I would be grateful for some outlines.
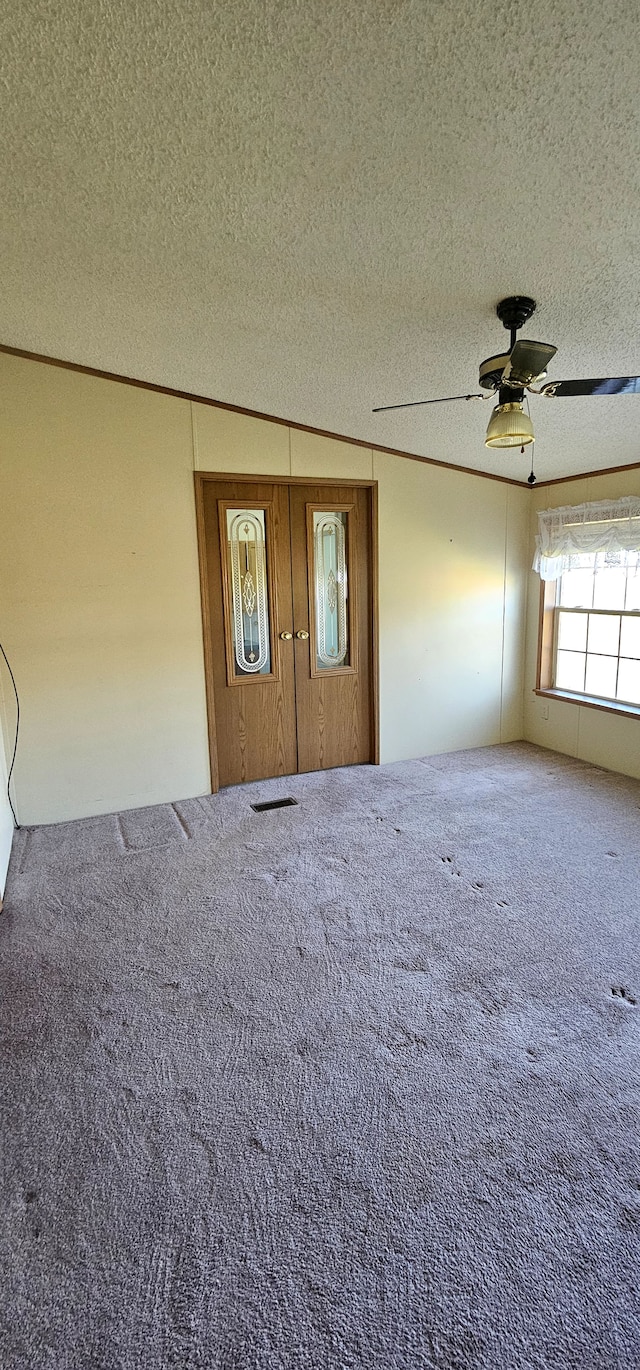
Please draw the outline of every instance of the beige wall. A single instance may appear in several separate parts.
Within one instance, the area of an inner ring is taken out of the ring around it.
[[[41,823],[166,800],[207,789],[206,723],[200,635],[199,589],[192,479],[191,415],[189,402],[16,358],[2,358],[3,536],[1,558],[0,620],[22,703],[21,737],[14,777],[18,814],[21,823]]]
[[[640,778],[640,721],[595,709],[539,697],[534,694],[536,674],[540,579],[535,573],[529,572],[526,648],[524,716],[524,735],[527,740],[576,757],[602,767]],[[529,538],[529,567],[533,558],[538,510],[602,499],[612,499],[629,494],[640,495],[640,469],[585,478],[541,488],[533,492]]]
[[[14,789],[21,823],[48,822],[208,792],[209,780],[192,469],[378,479],[380,519],[381,747],[383,761],[509,740],[522,736],[522,667],[529,491],[476,476],[434,467],[226,411],[5,355],[0,359],[3,532],[0,586],[0,621],[20,690],[24,719]]]
[[[526,540],[528,491],[374,453],[374,473],[379,481],[380,525],[380,655],[382,711],[381,754],[384,761],[512,740],[522,736],[521,694],[522,664],[522,563]]]

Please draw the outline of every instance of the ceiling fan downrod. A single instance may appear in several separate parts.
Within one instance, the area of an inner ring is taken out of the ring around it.
[[[536,308],[536,301],[526,296],[512,296],[501,300],[496,307],[496,314],[510,334],[510,350],[512,350],[516,340],[517,332],[528,320],[533,314]]]

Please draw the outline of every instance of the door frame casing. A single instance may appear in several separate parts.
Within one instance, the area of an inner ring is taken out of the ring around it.
[[[205,527],[204,502],[204,486],[213,482],[240,482],[291,486],[296,485],[363,488],[370,490],[370,524],[369,529],[371,558],[370,615],[371,640],[370,685],[371,764],[379,765],[379,610],[378,587],[378,482],[374,480],[279,475],[273,476],[260,473],[242,473],[210,471],[195,471],[194,478],[198,553],[201,599],[210,767],[211,793],[219,791],[219,774],[214,690],[211,621]]]

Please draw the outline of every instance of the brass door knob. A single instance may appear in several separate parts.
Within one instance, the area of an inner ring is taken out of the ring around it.
[[[295,635],[297,639],[303,640],[307,640],[309,637],[309,633],[304,630],[298,630]]]
[[[287,631],[280,632],[280,638],[287,641],[292,639],[292,633]]]

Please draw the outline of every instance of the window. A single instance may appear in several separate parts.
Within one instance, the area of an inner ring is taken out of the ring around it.
[[[640,713],[640,497],[627,497],[623,499],[541,511],[534,566],[543,580],[537,690],[562,692],[565,697],[582,696],[586,702],[628,713]]]
[[[552,688],[640,706],[640,555],[636,552],[620,552],[611,565],[602,554],[592,554],[592,565],[566,571],[556,583],[556,602],[554,612],[554,664]]]

